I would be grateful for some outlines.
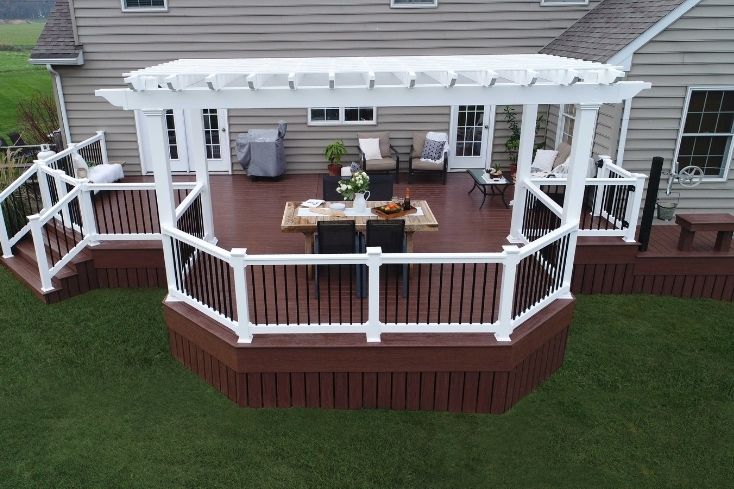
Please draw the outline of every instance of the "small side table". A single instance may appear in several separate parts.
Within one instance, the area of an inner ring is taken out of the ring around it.
[[[690,251],[692,246],[696,231],[716,231],[717,235],[714,250],[720,252],[726,252],[730,250],[731,243],[734,232],[734,215],[725,213],[712,213],[710,214],[680,214],[676,216],[676,222],[681,228],[678,244],[678,250],[683,251]]]
[[[505,208],[509,208],[505,195],[508,188],[513,183],[506,178],[504,176],[498,179],[493,179],[488,176],[483,169],[468,169],[467,172],[473,179],[473,186],[467,194],[471,194],[476,188],[482,193],[483,197],[480,209],[482,208],[488,195],[500,195],[504,204]]]

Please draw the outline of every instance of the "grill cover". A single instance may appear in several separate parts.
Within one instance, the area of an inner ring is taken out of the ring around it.
[[[252,129],[246,133],[237,136],[235,146],[237,160],[249,176],[260,177],[276,177],[285,173],[286,167],[284,140],[287,129],[287,123],[280,120],[276,129]]]

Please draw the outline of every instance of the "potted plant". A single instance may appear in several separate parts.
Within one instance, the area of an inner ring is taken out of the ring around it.
[[[489,169],[489,173],[492,178],[498,178],[502,177],[503,173],[501,169],[498,161],[493,162],[493,166]]]
[[[506,106],[503,111],[506,122],[510,130],[511,134],[505,141],[505,146],[507,154],[510,160],[510,174],[514,175],[517,171],[517,163],[521,131],[520,121],[518,121],[516,112],[512,106]],[[535,133],[538,134],[543,127],[545,120],[544,115],[538,115],[536,122]],[[535,144],[534,150],[545,148],[545,141]]]
[[[329,163],[328,168],[330,176],[339,176],[341,173],[341,158],[348,152],[342,140],[336,140],[325,147],[324,156]]]

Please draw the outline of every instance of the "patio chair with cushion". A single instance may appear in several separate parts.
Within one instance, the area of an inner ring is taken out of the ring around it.
[[[341,220],[337,221],[317,221],[317,232],[314,243],[314,252],[318,254],[347,254],[358,253],[360,249],[360,241],[359,236],[356,231],[356,223],[352,220]],[[340,265],[317,265],[315,269],[316,298],[320,296],[320,276],[326,274],[328,281],[332,277],[331,268],[337,268],[337,273],[341,274],[344,267]],[[361,274],[360,267],[356,266],[356,275],[355,279],[357,286],[357,294],[361,297]]]
[[[428,173],[441,174],[442,178],[442,182],[445,186],[448,166],[448,137],[445,133],[423,132],[415,132],[413,135],[413,141],[411,145],[409,159],[409,180],[412,180],[412,176],[416,173]],[[426,147],[426,139],[431,140]],[[440,142],[444,142],[443,147],[441,147]],[[432,138],[428,138],[429,134]]]
[[[338,176],[326,176],[326,175],[322,177],[322,199],[329,202],[338,202],[343,200],[343,196],[336,191],[337,186],[342,177]]]
[[[395,173],[395,182],[399,182],[399,155],[395,148],[390,144],[390,137],[388,132],[367,132],[358,134],[359,149],[363,170],[369,174],[378,173]]]

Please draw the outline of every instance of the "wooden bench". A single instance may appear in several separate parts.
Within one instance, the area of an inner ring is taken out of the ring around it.
[[[716,251],[725,252],[729,251],[734,231],[734,215],[725,213],[711,213],[707,214],[680,214],[676,216],[676,222],[681,228],[678,244],[679,251],[690,251],[692,246],[696,231],[713,231],[717,232],[717,236],[714,249]]]

